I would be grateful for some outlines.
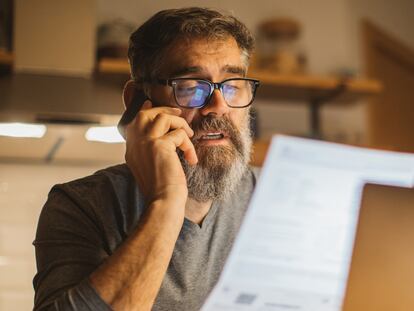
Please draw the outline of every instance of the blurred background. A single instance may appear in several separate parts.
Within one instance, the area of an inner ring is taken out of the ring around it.
[[[0,310],[31,310],[33,303],[32,277],[36,272],[32,242],[34,238],[38,216],[52,185],[87,175],[101,168],[123,161],[124,143],[114,128],[123,110],[121,95],[123,83],[128,79],[129,71],[126,55],[129,34],[153,14],[162,9],[189,6],[205,6],[231,12],[248,26],[257,37],[257,50],[253,58],[249,75],[262,81],[254,106],[252,127],[255,134],[255,152],[251,163],[261,166],[271,135],[288,134],[381,149],[414,152],[414,0],[312,0],[199,1],[75,0],[1,0],[0,5]]]

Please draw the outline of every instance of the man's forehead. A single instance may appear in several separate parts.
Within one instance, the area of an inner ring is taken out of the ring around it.
[[[164,72],[167,71],[170,77],[184,75],[194,73],[202,73],[208,71],[209,67],[213,65],[222,73],[229,73],[244,76],[247,69],[243,60],[242,52],[233,37],[219,40],[198,39],[188,40],[184,39],[178,40],[170,46],[164,55]]]
[[[207,68],[200,66],[185,66],[187,65],[180,66],[176,66],[172,65],[170,68],[169,73],[169,78],[181,76],[193,73],[197,74],[201,74],[205,72]],[[245,76],[246,74],[246,69],[241,65],[232,65],[228,64],[223,66],[220,69],[220,73],[226,74],[225,73],[233,74],[239,76]]]

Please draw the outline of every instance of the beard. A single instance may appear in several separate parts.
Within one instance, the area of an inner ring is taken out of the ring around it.
[[[228,117],[223,117],[219,118],[209,115],[193,122],[192,127],[195,134],[192,139],[198,159],[198,163],[194,166],[190,166],[180,151],[179,156],[187,180],[188,194],[189,198],[199,202],[207,202],[211,200],[223,200],[229,197],[233,192],[247,170],[251,152],[252,138],[250,127],[250,114],[247,112],[239,131]],[[200,143],[201,132],[205,131],[219,132],[226,133],[229,143],[225,145],[211,146]]]

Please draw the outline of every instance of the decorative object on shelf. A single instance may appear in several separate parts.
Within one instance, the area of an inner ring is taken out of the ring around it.
[[[299,22],[292,18],[274,18],[265,21],[260,24],[259,23],[257,37],[257,47],[256,66],[261,69],[265,69],[271,71],[279,73],[286,73],[290,74],[297,73],[301,73],[305,72],[306,66],[306,57],[301,47],[300,40],[301,26]]]
[[[97,57],[99,61],[102,58],[119,58],[126,59],[127,55],[128,46],[129,38],[130,34],[134,31],[136,27],[132,24],[123,19],[118,18],[107,23],[101,24],[98,28],[97,38],[98,40],[98,46]]]

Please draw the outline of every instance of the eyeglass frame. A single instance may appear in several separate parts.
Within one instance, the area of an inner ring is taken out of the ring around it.
[[[233,108],[245,108],[251,105],[254,101],[257,89],[260,85],[260,81],[256,79],[248,78],[229,78],[217,83],[206,79],[195,78],[187,77],[181,78],[159,79],[154,79],[153,82],[163,85],[172,87],[175,101],[178,106],[182,108],[189,109],[201,109],[206,106],[207,106],[210,101],[214,91],[219,90],[227,106]],[[210,86],[210,93],[201,106],[193,107],[183,106],[179,104],[177,98],[175,89],[174,84],[175,81],[184,81],[186,80],[193,80],[207,82]],[[227,101],[225,100],[222,88],[223,84],[228,81],[233,81],[235,80],[241,80],[253,82],[254,89],[253,90],[252,98],[249,103],[243,106],[233,106],[229,105]]]

